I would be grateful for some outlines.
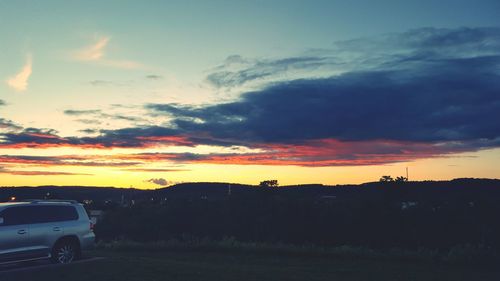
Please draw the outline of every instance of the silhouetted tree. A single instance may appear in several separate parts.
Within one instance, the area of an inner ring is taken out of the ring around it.
[[[395,180],[390,176],[384,175],[386,176],[382,176],[379,181],[382,182],[392,182]]]
[[[408,180],[406,177],[400,176],[396,178],[395,181],[398,182],[407,182]]]
[[[260,182],[259,186],[262,187],[266,187],[271,188],[278,187],[279,185],[277,180],[266,180],[261,182]]]

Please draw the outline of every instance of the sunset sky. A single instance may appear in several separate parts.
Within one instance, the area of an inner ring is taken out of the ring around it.
[[[0,0],[0,186],[37,185],[81,185],[154,188],[181,182],[217,181],[256,184],[263,180],[276,179],[282,184],[320,183],[327,184],[358,183],[378,180],[382,175],[402,176],[408,166],[411,180],[446,179],[465,177],[500,178],[500,1],[423,0],[413,1],[24,1]]]

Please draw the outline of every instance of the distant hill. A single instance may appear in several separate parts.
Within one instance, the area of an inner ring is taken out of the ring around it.
[[[365,200],[372,201],[384,200],[389,197],[401,201],[420,201],[425,200],[444,201],[449,200],[470,201],[482,199],[487,200],[500,200],[500,179],[479,179],[465,178],[448,181],[426,181],[398,183],[394,182],[385,183],[377,182],[366,183],[357,185],[338,185],[330,186],[318,184],[283,186],[276,188],[265,188],[257,186],[231,183],[214,183],[206,182],[177,184],[172,186],[151,190],[144,190],[132,188],[99,187],[87,186],[58,186],[18,187],[0,187],[0,201],[8,201],[11,197],[15,197],[19,200],[26,199],[41,199],[45,198],[60,199],[71,199],[80,201],[89,200],[96,202],[113,202],[117,203],[148,200],[195,199],[221,200],[230,196],[237,197],[243,197],[267,194],[273,196],[279,196],[303,198],[330,199],[336,198],[344,200]]]

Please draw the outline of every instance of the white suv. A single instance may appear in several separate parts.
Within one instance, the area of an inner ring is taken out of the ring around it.
[[[56,263],[69,263],[79,258],[83,250],[93,246],[95,238],[93,231],[93,226],[83,206],[75,201],[43,200],[31,200],[33,201],[0,203],[0,264],[43,259],[50,259]]]

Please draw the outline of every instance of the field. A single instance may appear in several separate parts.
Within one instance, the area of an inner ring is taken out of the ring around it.
[[[419,281],[496,281],[500,280],[500,272],[494,269],[482,267],[464,267],[423,262],[417,262],[363,259],[346,259],[327,257],[295,256],[283,254],[257,253],[225,253],[190,251],[119,251],[99,250],[90,254],[105,257],[105,259],[70,265],[29,269],[8,273],[0,273],[0,280],[30,281],[35,280],[61,280],[84,281],[90,280],[123,281],[158,281],[162,280],[177,281],[236,281],[296,280],[319,281],[325,280],[348,281],[384,280]]]

